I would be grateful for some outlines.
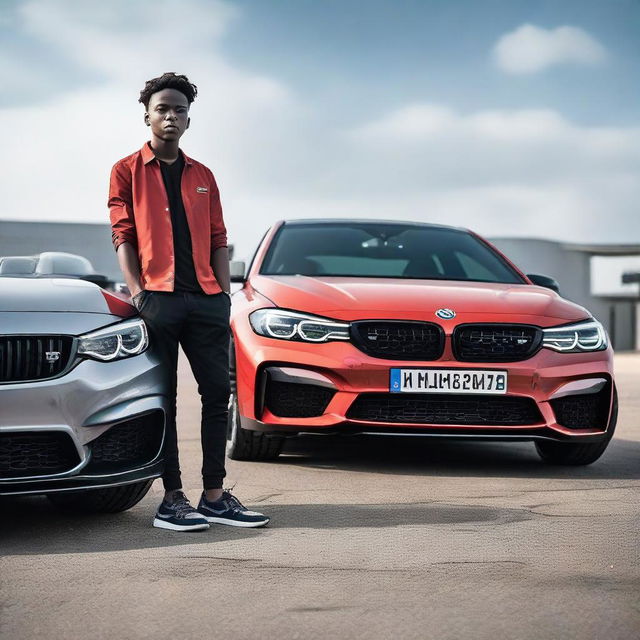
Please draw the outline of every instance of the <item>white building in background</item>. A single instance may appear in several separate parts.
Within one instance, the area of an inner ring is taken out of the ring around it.
[[[535,273],[551,276],[558,281],[563,296],[589,309],[592,314],[604,324],[617,350],[640,350],[640,284],[622,284],[622,273],[640,271],[640,244],[618,245],[582,245],[530,238],[492,238],[492,242],[526,273]],[[53,223],[0,221],[0,256],[37,254],[46,251],[61,251],[79,254],[89,259],[97,272],[113,280],[123,279],[111,241],[111,230],[109,224]]]
[[[585,307],[606,327],[615,349],[620,350],[640,350],[640,284],[622,284],[622,275],[626,272],[640,272],[640,244],[618,245],[592,245],[570,244],[547,240],[526,238],[491,238],[491,242],[526,273],[536,273],[550,276],[558,281],[563,296]]]

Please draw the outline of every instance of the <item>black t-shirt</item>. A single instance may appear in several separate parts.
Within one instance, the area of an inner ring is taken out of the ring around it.
[[[174,291],[186,291],[204,293],[195,274],[193,258],[191,237],[181,194],[181,181],[184,164],[184,159],[181,152],[177,160],[172,165],[159,160],[163,179],[168,198],[173,232],[173,236],[175,263],[175,280]]]

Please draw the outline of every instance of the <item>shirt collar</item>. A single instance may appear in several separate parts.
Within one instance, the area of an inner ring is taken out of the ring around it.
[[[141,154],[144,164],[146,165],[150,162],[155,159],[155,156],[152,149],[151,150],[150,142],[146,142],[143,146],[141,150]],[[181,151],[184,161],[186,165],[191,166],[193,161],[182,151]]]

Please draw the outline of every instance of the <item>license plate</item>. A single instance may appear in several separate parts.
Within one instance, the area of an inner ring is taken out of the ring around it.
[[[397,393],[407,392],[416,393],[442,393],[498,395],[507,393],[507,371],[460,369],[411,369],[391,368],[390,373],[390,392]]]

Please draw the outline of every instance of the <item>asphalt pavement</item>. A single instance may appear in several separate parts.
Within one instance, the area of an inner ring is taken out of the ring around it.
[[[213,525],[209,531],[185,534],[151,528],[153,513],[163,493],[159,481],[141,503],[124,514],[73,517],[60,514],[43,498],[13,498],[0,501],[0,639],[85,640],[227,638],[318,638],[515,639],[635,639],[640,637],[640,354],[619,354],[616,359],[621,414],[615,439],[599,462],[584,468],[549,467],[540,462],[531,444],[453,442],[410,438],[306,438],[292,441],[279,461],[272,463],[228,462],[228,481],[243,502],[272,516],[272,524],[260,531]],[[180,359],[179,424],[183,477],[188,495],[196,502],[200,484],[199,399],[187,362]]]

